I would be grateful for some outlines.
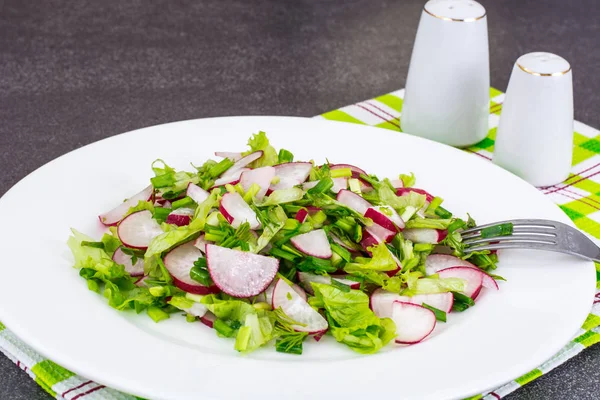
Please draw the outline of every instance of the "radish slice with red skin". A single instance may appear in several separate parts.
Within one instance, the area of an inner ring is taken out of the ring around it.
[[[326,233],[323,229],[318,229],[292,237],[290,240],[297,249],[308,255],[323,259],[329,259],[332,255],[332,251]]]
[[[263,301],[267,303],[272,306],[273,304],[272,299],[273,301],[273,292],[276,284],[279,279],[275,279],[267,288],[267,289],[256,297],[256,301]],[[307,295],[303,288],[296,284],[293,284],[292,287],[295,292],[303,299],[307,302]]]
[[[251,170],[248,168],[242,168],[231,172],[226,171],[223,176],[216,180],[215,181],[213,187],[214,188],[226,185],[226,184],[237,185],[240,181],[241,175],[245,172]]]
[[[309,215],[308,211],[305,209],[300,209],[296,214],[295,219],[301,223],[304,223]]]
[[[363,232],[361,241],[360,243],[361,245],[367,253],[371,254],[369,250],[368,249],[373,246],[383,243],[383,240],[373,234],[367,229],[366,228]]]
[[[327,330],[325,330],[314,334],[313,337],[315,341],[319,342],[325,334],[326,334]]]
[[[197,185],[193,183],[189,183],[186,191],[186,195],[196,202],[197,204],[201,204],[203,202],[209,197],[210,193]]]
[[[212,328],[214,327],[214,323],[217,318],[216,316],[209,311],[207,311],[205,315],[199,318],[202,323],[210,328]]]
[[[377,316],[381,318],[390,318],[392,314],[392,306],[395,301],[399,301],[421,305],[424,303],[445,312],[451,312],[454,301],[452,293],[421,294],[410,297],[406,296],[402,296],[396,293],[386,291],[380,288],[376,290],[371,294],[370,301],[370,307]]]
[[[349,245],[342,241],[339,237],[335,235],[330,232],[330,236],[333,241],[334,242],[344,248],[352,252],[357,252],[357,249],[349,246]]]
[[[384,242],[388,243],[391,242],[396,234],[396,231],[389,230],[374,223],[373,225],[364,229],[372,235],[380,239],[380,242]]]
[[[393,188],[396,189],[403,188],[404,186],[404,184],[402,180],[398,179],[394,179],[390,181],[390,182]]]
[[[441,242],[446,236],[447,232],[446,231],[427,228],[412,228],[403,230],[403,234],[406,239],[410,240],[415,243],[432,244],[437,244]]]
[[[288,189],[301,184],[305,182],[308,177],[313,166],[310,162],[291,162],[280,164],[275,166],[276,171],[276,175],[279,179],[279,182],[270,186],[270,190]]]
[[[359,195],[353,192],[346,189],[341,189],[337,196],[337,201],[352,209],[362,215],[364,215],[368,208],[373,207],[373,205]]]
[[[361,174],[366,175],[368,175],[365,171],[360,168],[353,165],[347,164],[330,164],[329,166],[330,170],[342,169],[346,169],[347,168],[351,170],[352,174],[352,178],[359,178]]]
[[[257,218],[256,214],[238,193],[227,193],[222,197],[219,210],[230,224],[237,229],[242,223],[247,222],[250,224],[250,229],[254,230],[261,227],[261,223]]]
[[[167,216],[166,223],[175,225],[180,226],[185,226],[189,224],[194,214],[195,210],[190,208],[184,208],[180,208],[173,211]]]
[[[146,250],[153,238],[163,233],[162,229],[156,220],[152,218],[152,213],[147,210],[142,210],[131,214],[124,218],[118,225],[117,231],[120,241],[127,247]]]
[[[395,342],[401,344],[415,344],[420,342],[430,335],[436,325],[436,318],[434,313],[430,310],[422,306],[410,303],[395,301],[392,307],[392,314],[391,318],[396,325],[396,337]]]
[[[213,154],[218,157],[227,158],[235,162],[239,161],[242,157],[242,153],[236,152],[220,152],[218,151]]]
[[[434,196],[422,189],[410,187],[409,188],[401,187],[402,188],[397,188],[396,193],[397,196],[401,196],[409,194],[410,192],[414,192],[426,196],[426,201],[430,203],[434,198]]]
[[[328,324],[324,317],[315,310],[283,279],[279,279],[276,284],[273,293],[273,309],[281,307],[282,310],[289,318],[303,325],[292,325],[293,329],[300,332],[316,333],[328,330]]]
[[[264,291],[273,280],[279,268],[279,260],[275,258],[221,247],[211,244],[206,244],[206,254],[208,270],[214,283],[224,292],[232,296],[244,298],[255,296]]]
[[[152,184],[138,193],[128,199],[113,209],[103,214],[99,215],[99,219],[101,223],[107,226],[113,226],[118,224],[124,217],[130,208],[135,206],[141,201],[151,201],[153,193],[153,189]]]
[[[207,244],[212,243],[205,239],[205,235],[201,235],[193,242],[194,246],[200,250],[201,252],[205,253],[206,247]]]
[[[203,254],[198,248],[194,246],[193,242],[189,242],[172,249],[164,258],[164,265],[172,277],[175,286],[186,292],[203,295],[220,292],[216,286],[207,287],[190,278],[190,271],[199,258],[203,258]]]
[[[489,275],[484,271],[483,271],[475,265],[467,261],[451,255],[439,254],[431,254],[426,258],[425,265],[427,275],[431,275],[436,273],[441,270],[457,266],[473,268],[484,274],[482,281],[482,286],[490,289],[499,290],[497,282]]]
[[[350,286],[351,289],[360,289],[360,283],[358,282],[346,279],[340,276],[330,276],[318,275],[306,272],[298,272],[297,275],[298,279],[308,293],[314,294],[311,282],[327,284],[331,285],[331,279],[333,279],[340,283]]]
[[[145,276],[142,276],[137,280],[133,283],[137,286],[140,287],[145,287],[146,285],[145,281],[146,281],[147,278],[148,280],[148,276],[144,275]]]
[[[256,151],[240,159],[234,163],[234,165],[224,172],[223,176],[227,175],[231,175],[232,173],[241,169],[263,156],[263,151]]]
[[[348,187],[348,179],[346,178],[340,177],[342,178],[333,178],[333,186],[331,189],[332,192],[338,194],[341,190],[349,188]]]
[[[255,196],[258,201],[262,200],[270,186],[272,179],[275,177],[276,171],[275,167],[267,166],[252,170],[248,170],[243,172],[240,177],[240,183],[245,192],[254,184],[258,185],[260,189]]]
[[[130,275],[134,277],[137,276],[143,276],[144,272],[144,263],[143,258],[137,258],[135,265],[132,262],[132,256],[128,255],[123,252],[120,246],[114,253],[112,259],[116,263],[125,266],[125,271]]]
[[[205,305],[200,303],[194,302],[192,306],[188,308],[182,308],[182,312],[183,311],[191,315],[202,318],[208,311]]]
[[[473,299],[475,299],[481,291],[484,273],[478,269],[467,267],[451,267],[438,271],[439,278],[459,278],[465,280],[465,288],[462,292]]]
[[[364,216],[373,220],[374,223],[379,225],[391,231],[400,231],[405,228],[405,224],[400,216],[392,207],[378,206],[374,207],[369,207],[365,213]]]

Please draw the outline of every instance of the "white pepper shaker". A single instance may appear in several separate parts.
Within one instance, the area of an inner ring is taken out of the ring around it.
[[[536,52],[523,55],[515,62],[507,90],[497,132],[493,162],[521,177],[535,186],[549,186],[564,181],[568,176],[572,165],[573,137],[573,94],[571,65],[563,58],[552,53]]]
[[[490,75],[489,74],[489,53],[486,9],[474,0],[433,0],[426,3],[421,16],[408,71],[402,114],[400,120],[402,131],[454,146],[462,147],[474,144],[485,138],[488,133]]]

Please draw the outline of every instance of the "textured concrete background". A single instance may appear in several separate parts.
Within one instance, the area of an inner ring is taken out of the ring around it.
[[[176,120],[225,115],[260,114],[310,116],[403,87],[423,1],[405,0],[224,0],[182,1],[0,0],[0,195],[20,179],[48,161],[82,145],[132,129]],[[561,0],[480,0],[488,10],[492,84],[503,91],[506,87],[512,66],[518,56],[529,51],[552,51],[565,57],[573,65],[576,119],[600,128],[600,78],[597,71],[600,64],[600,7],[596,0],[565,1]],[[600,388],[600,346],[595,347],[544,377],[516,392],[510,399],[595,399]],[[48,395],[4,357],[0,357],[0,399],[49,399]]]

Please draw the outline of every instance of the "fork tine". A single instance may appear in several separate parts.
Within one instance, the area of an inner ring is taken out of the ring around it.
[[[513,229],[513,234],[538,234],[545,235],[551,237],[556,237],[555,229],[542,228],[538,227],[520,226],[515,226]],[[481,231],[471,231],[466,234],[463,232],[461,232],[461,235],[464,240],[481,237]]]
[[[471,246],[464,249],[465,253],[469,253],[477,251],[493,250],[514,249],[527,249],[542,250],[558,252],[563,252],[560,247],[551,244],[539,243],[527,243],[526,245],[522,242],[502,242],[504,243],[481,245],[483,246]]]
[[[482,229],[502,224],[511,223],[513,227],[520,226],[528,226],[546,228],[550,229],[554,229],[557,227],[553,221],[538,219],[516,219],[514,220],[510,220],[500,221],[492,223],[482,225],[462,231],[462,234],[470,233],[482,230]]]
[[[507,236],[502,236],[486,238],[473,238],[462,241],[467,246],[472,246],[477,244],[495,242],[503,243],[508,242],[518,242],[522,244],[522,245],[530,243],[544,243],[549,244],[556,245],[557,242],[555,237],[543,235],[532,234],[528,235],[518,234]]]

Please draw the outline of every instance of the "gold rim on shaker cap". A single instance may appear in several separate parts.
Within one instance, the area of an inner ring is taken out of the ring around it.
[[[523,66],[517,62],[517,66],[523,71],[532,75],[545,77],[552,76],[561,76],[566,74],[571,71],[571,67],[569,64],[569,66],[566,70],[558,72],[550,73],[542,73],[536,72],[528,68]]]
[[[445,21],[458,22],[474,22],[483,18],[486,17],[487,12],[485,12],[480,16],[472,18],[453,18],[442,16],[435,14],[430,11],[424,6],[423,10],[428,14],[434,17]]]

